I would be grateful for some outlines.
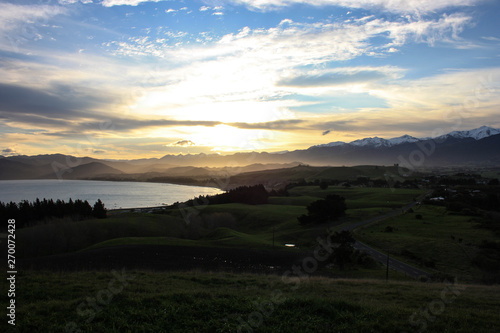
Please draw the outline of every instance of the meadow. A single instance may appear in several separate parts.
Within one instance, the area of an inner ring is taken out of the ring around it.
[[[483,241],[498,241],[498,237],[493,231],[480,227],[480,217],[461,215],[446,211],[445,207],[427,205],[414,208],[414,212],[398,216],[384,221],[360,228],[355,230],[356,237],[361,241],[402,260],[431,271],[440,271],[455,276],[462,281],[480,281],[486,273],[474,265],[473,261],[479,251],[479,247]]]
[[[303,248],[311,248],[315,246],[316,237],[323,234],[329,225],[314,225],[305,227],[298,224],[297,217],[306,212],[306,206],[313,201],[323,198],[330,194],[339,194],[345,197],[348,208],[346,215],[332,225],[341,225],[379,215],[404,205],[425,192],[421,190],[378,188],[355,188],[333,187],[323,190],[316,186],[303,186],[291,189],[289,197],[269,197],[269,204],[262,205],[228,204],[200,206],[182,209],[172,208],[152,213],[143,213],[126,211],[112,211],[107,219],[94,219],[81,221],[59,220],[18,230],[19,246],[18,255],[22,257],[32,257],[77,251],[93,246],[127,244],[131,242],[173,244],[196,244],[223,246],[234,246],[264,248],[273,246],[282,247],[289,242]]]
[[[334,279],[310,276],[294,279],[276,275],[269,275],[187,272],[154,273],[146,271],[120,271],[114,272],[24,272],[18,275],[19,291],[17,295],[18,313],[16,332],[259,332],[418,332],[496,332],[500,327],[500,287],[443,283],[402,282],[361,279]]]

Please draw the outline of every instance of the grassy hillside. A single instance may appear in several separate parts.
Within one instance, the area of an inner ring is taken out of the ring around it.
[[[299,226],[297,217],[306,212],[306,206],[313,201],[323,198],[327,195],[336,193],[345,197],[348,208],[346,216],[336,223],[338,225],[370,217],[403,205],[423,192],[419,190],[397,189],[394,193],[390,189],[370,188],[355,188],[331,187],[323,191],[317,186],[305,186],[292,189],[289,197],[271,197],[268,205],[229,204],[202,206],[185,211],[178,209],[170,209],[161,214],[150,214],[130,213],[113,214],[105,220],[98,219],[74,222],[65,220],[18,230],[19,237],[18,256],[30,257],[81,250],[95,244],[120,238],[120,245],[127,239],[132,241],[132,237],[164,237],[163,243],[193,240],[206,243],[248,247],[267,247],[272,246],[274,232],[275,244],[282,246],[286,243],[293,243],[303,247],[314,247],[316,235],[323,234],[328,225]],[[213,238],[218,228],[225,228],[226,232],[234,232],[233,241],[213,242]],[[189,222],[183,218],[190,212]]]
[[[355,231],[356,237],[365,243],[399,258],[430,270],[435,269],[458,277],[462,280],[473,281],[478,281],[482,279],[485,272],[479,270],[472,262],[479,250],[479,246],[483,240],[498,241],[498,237],[492,231],[479,227],[478,218],[453,214],[446,211],[444,207],[422,205],[412,213],[398,216],[385,221],[362,228]],[[417,219],[417,215],[421,215],[421,219]],[[390,227],[394,231],[388,232]]]
[[[344,280],[313,277],[291,280],[281,276],[214,273],[156,273],[136,271],[122,272],[99,272],[57,273],[23,272],[18,275],[17,312],[17,324],[13,332],[149,332],[326,332],[377,332],[396,333],[405,332],[496,332],[500,327],[500,287],[468,285],[430,284],[415,282],[382,282],[374,280]]]
[[[342,181],[355,180],[360,177],[367,177],[373,179],[386,179],[386,174],[398,175],[398,168],[393,166],[388,167],[382,166],[365,166],[343,167],[319,167],[304,165],[300,165],[295,167],[243,173],[231,177],[231,185],[236,186],[239,184],[264,184],[268,186],[277,186],[289,182],[294,182],[304,180],[308,181],[321,180],[338,180]]]
[[[16,230],[17,240],[17,256],[22,257],[31,257],[70,252],[82,249],[96,243],[119,237],[136,237],[147,236],[182,237],[188,232],[185,223],[180,217],[160,215],[127,213],[113,216],[106,219],[96,219],[80,221],[58,220],[48,224],[42,224],[32,227]]]

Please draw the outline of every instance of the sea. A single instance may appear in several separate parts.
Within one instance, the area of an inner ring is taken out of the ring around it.
[[[66,201],[70,199],[86,200],[92,205],[100,198],[107,209],[136,208],[155,207],[185,201],[201,195],[214,195],[222,192],[219,188],[180,185],[164,183],[99,181],[73,180],[1,180],[0,185],[0,202],[8,203],[12,201],[18,203],[24,200],[32,201],[43,198],[56,200],[60,199]]]

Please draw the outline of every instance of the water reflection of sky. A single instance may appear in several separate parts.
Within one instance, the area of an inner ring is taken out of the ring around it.
[[[69,180],[62,181],[54,180],[9,180],[7,181],[0,181],[0,201],[5,202],[13,201],[17,203],[23,200],[34,201],[36,198],[59,199],[67,201],[71,198],[74,200],[78,199],[87,200],[92,204],[98,199],[102,199],[107,209],[124,208],[133,208],[159,206],[166,204],[171,204],[177,201],[182,202],[193,198],[200,195],[214,194],[222,192],[218,189],[206,187],[190,186],[160,183],[126,182],[91,181]]]

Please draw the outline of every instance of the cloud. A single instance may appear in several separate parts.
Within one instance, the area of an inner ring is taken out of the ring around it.
[[[481,37],[482,39],[490,41],[500,42],[500,38],[495,37],[491,36],[485,36]]]
[[[260,1],[250,0],[231,0],[232,3],[244,5],[251,9],[265,11],[277,10],[283,7],[291,6],[296,4],[300,4],[314,6],[336,6],[349,8],[370,9],[375,9],[389,11],[399,13],[428,13],[452,7],[474,6],[483,0],[389,0],[301,0],[264,0]]]
[[[381,136],[370,131],[382,129],[399,136],[405,125],[412,131],[429,126],[445,111],[460,106],[465,97],[474,93],[474,83],[481,77],[487,77],[489,69],[484,72],[451,71],[444,75],[415,80],[405,79],[405,69],[390,66],[372,67],[341,67],[347,61],[361,57],[377,57],[377,64],[396,51],[405,52],[407,44],[420,43],[428,47],[437,46],[456,47],[465,45],[459,34],[471,23],[471,17],[460,13],[442,15],[437,12],[430,16],[412,17],[397,15],[380,18],[369,16],[358,19],[324,21],[303,23],[285,19],[279,24],[265,28],[244,27],[232,33],[217,36],[215,31],[199,42],[194,41],[200,36],[163,27],[161,39],[152,34],[106,43],[101,57],[90,52],[84,55],[38,48],[37,43],[26,43],[23,58],[0,58],[0,124],[18,129],[16,138],[6,131],[0,132],[2,142],[26,142],[35,146],[45,136],[69,146],[91,134],[104,139],[106,152],[119,151],[120,142],[144,139],[141,144],[154,142],[159,147],[168,142],[180,143],[174,149],[190,148],[188,141],[182,146],[180,138],[188,138],[197,143],[206,143],[210,135],[222,137],[220,127],[230,127],[229,133],[273,133],[287,138],[270,140],[268,146],[294,143],[302,146],[334,131],[335,135]],[[0,29],[22,31],[23,24],[53,17],[54,13],[65,15],[69,9],[59,6],[38,6],[39,12],[32,11],[33,6],[12,6],[20,14],[19,18],[11,11],[0,10]],[[367,96],[386,102],[379,108],[373,106],[343,109],[334,102],[353,96]],[[496,100],[491,96],[482,98],[467,122],[485,120]],[[301,1],[239,1],[258,10],[268,10]],[[398,1],[372,1],[370,7],[397,6]],[[108,1],[108,6],[121,4],[136,5],[144,1]],[[104,118],[113,125],[104,132],[100,127]],[[221,8],[207,7],[208,14],[221,12]],[[313,5],[325,5],[327,1],[308,1]],[[311,113],[300,112],[310,106]],[[206,137],[195,137],[195,133],[203,133]],[[15,147],[26,153],[25,146]],[[274,3],[274,7],[266,7],[265,3]],[[335,3],[355,3],[344,0]]]
[[[20,155],[16,152],[17,151],[11,148],[6,148],[1,150],[0,154],[4,156],[11,156]]]
[[[207,6],[203,6],[199,8],[199,11],[206,11],[210,10],[210,7]]]
[[[414,80],[399,80],[390,84],[376,85],[370,89],[372,94],[385,99],[388,104],[388,108],[366,108],[356,112],[344,111],[333,114],[310,118],[307,127],[313,130],[322,130],[326,127],[336,131],[336,135],[356,135],[356,138],[371,136],[375,135],[385,137],[407,134],[423,137],[431,135],[433,131],[440,129],[445,133],[460,129],[474,128],[483,125],[498,126],[498,122],[492,123],[500,103],[498,80],[500,79],[500,67],[482,69],[454,70],[446,73]]]
[[[108,7],[125,5],[132,6],[136,6],[142,3],[149,2],[156,2],[169,1],[167,0],[103,0],[102,3],[103,7]]]
[[[196,146],[196,144],[190,140],[179,140],[179,141],[168,144],[166,146],[170,147],[177,146]]]
[[[360,70],[360,71],[349,73],[345,73],[334,71],[322,72],[318,74],[312,74],[300,75],[281,79],[276,85],[280,86],[303,87],[334,86],[359,83],[364,83],[372,81],[376,81],[389,77],[386,73],[376,70]]]
[[[59,4],[63,5],[74,4],[80,2],[83,4],[92,4],[93,2],[93,0],[58,0]]]
[[[279,25],[266,29],[251,29],[246,27],[235,33],[227,34],[205,45],[176,46],[147,39],[140,42],[114,44],[116,54],[130,57],[153,56],[161,59],[169,68],[164,71],[157,71],[159,81],[167,77],[170,83],[151,92],[151,100],[166,101],[157,104],[158,109],[168,109],[172,112],[178,109],[188,117],[190,113],[178,106],[197,105],[201,106],[215,103],[242,101],[257,101],[279,99],[288,94],[296,93],[296,87],[303,86],[318,88],[358,82],[378,82],[377,80],[398,78],[402,74],[388,68],[380,69],[367,68],[347,71],[338,70],[311,72],[300,72],[297,68],[324,67],[328,68],[332,62],[349,60],[362,56],[378,56],[390,53],[392,49],[412,42],[434,44],[444,41],[453,41],[471,18],[460,14],[453,14],[434,19],[386,21],[382,19],[370,18],[361,22],[333,22],[299,23],[284,19]],[[291,100],[282,100],[282,105],[275,109],[290,107]],[[375,38],[386,42],[382,45],[370,43]]]
[[[0,116],[10,115],[15,118],[20,115],[31,115],[63,119],[67,120],[77,118],[87,117],[91,112],[116,102],[114,98],[96,90],[89,88],[79,87],[60,84],[54,84],[44,89],[0,83]]]
[[[45,23],[46,20],[57,15],[67,14],[68,10],[64,6],[50,5],[20,5],[9,3],[0,3],[0,32],[14,31],[18,31],[19,35],[8,34],[11,39],[32,39],[37,34],[37,30],[35,27],[39,24]]]
[[[275,130],[291,130],[300,128],[296,126],[305,122],[304,120],[296,119],[283,119],[285,120],[280,120],[268,122],[254,123],[227,123],[227,125],[238,128],[243,129],[252,129]]]

